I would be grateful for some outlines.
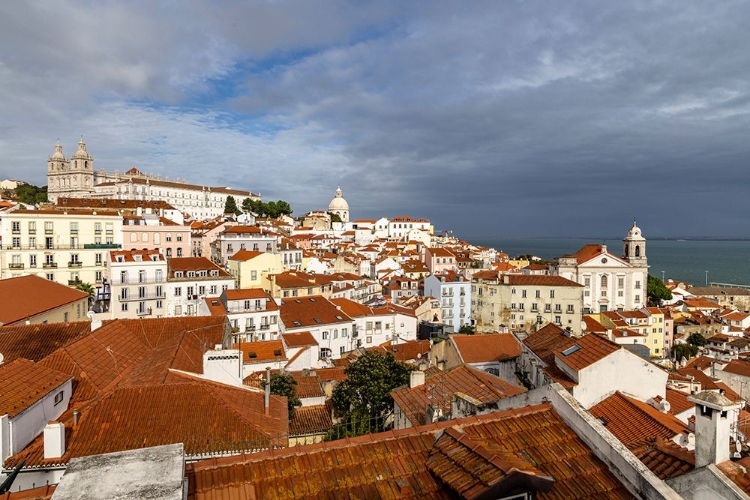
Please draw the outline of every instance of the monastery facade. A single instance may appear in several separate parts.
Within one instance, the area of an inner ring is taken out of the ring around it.
[[[68,159],[64,156],[60,142],[56,142],[54,154],[48,158],[48,166],[47,181],[49,202],[56,203],[61,198],[110,198],[145,201],[164,201],[194,219],[201,220],[217,217],[223,214],[227,196],[234,196],[239,206],[245,198],[260,200],[260,195],[248,191],[236,190],[223,187],[212,187],[188,184],[182,181],[163,179],[158,176],[145,174],[134,168],[123,173],[99,171],[94,170],[94,160],[87,150],[82,138],[75,154]]]

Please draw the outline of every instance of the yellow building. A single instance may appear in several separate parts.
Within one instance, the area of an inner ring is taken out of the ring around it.
[[[245,250],[240,250],[227,259],[227,269],[234,278],[235,282],[235,288],[239,289],[258,288],[264,288],[264,283],[268,283],[268,275],[282,273],[284,268],[279,254]]]
[[[0,278],[18,277],[25,275],[37,275],[64,285],[74,286],[80,283],[98,284],[106,275],[107,251],[121,248],[122,228],[122,216],[112,212],[98,212],[93,210],[61,211],[57,210],[16,210],[3,215],[0,237],[3,245],[0,254]]]
[[[627,329],[645,336],[645,344],[649,349],[651,358],[662,358],[666,356],[671,346],[671,331],[667,335],[667,319],[663,310],[656,308],[644,308],[639,310],[619,311],[605,311],[598,314],[590,315],[608,329]]]

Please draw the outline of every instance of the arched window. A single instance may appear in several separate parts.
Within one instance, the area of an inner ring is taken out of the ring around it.
[[[629,257],[629,245],[625,245],[624,251],[624,255],[626,258]]]
[[[638,244],[635,248],[635,255],[636,257],[640,257],[640,247]]]
[[[170,258],[171,256],[172,258],[172,250],[171,248],[167,248],[166,251],[166,257]]]
[[[182,257],[182,248],[180,247],[181,248],[177,248],[177,253],[176,251],[177,257]]]
[[[608,279],[607,275],[605,274],[601,276],[601,286],[602,288],[606,288],[607,287]]]

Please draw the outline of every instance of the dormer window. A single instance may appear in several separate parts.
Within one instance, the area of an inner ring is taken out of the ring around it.
[[[187,273],[187,277],[190,278],[196,277],[195,276],[195,272],[193,271],[188,271]]]
[[[183,272],[181,271],[176,271],[174,274],[175,278],[182,278],[183,276]]]
[[[217,270],[212,270],[211,272],[211,276],[214,277],[218,277],[219,273],[219,271]]]

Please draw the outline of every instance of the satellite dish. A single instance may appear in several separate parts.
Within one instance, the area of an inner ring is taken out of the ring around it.
[[[4,356],[0,353],[0,365],[2,365],[4,360]]]
[[[95,312],[93,311],[88,311],[86,315],[90,320],[93,320],[95,316]]]
[[[581,330],[584,331],[585,331],[587,326],[585,321],[582,320],[580,323]]]

